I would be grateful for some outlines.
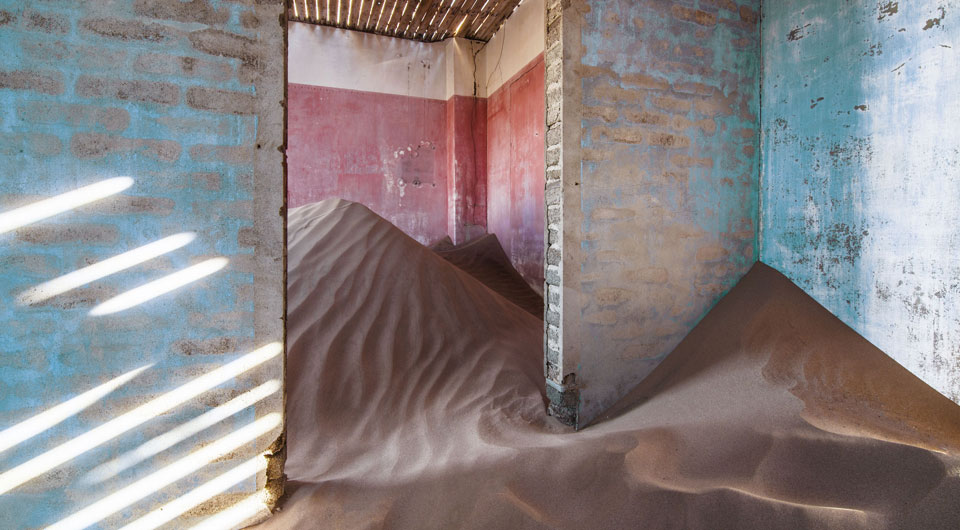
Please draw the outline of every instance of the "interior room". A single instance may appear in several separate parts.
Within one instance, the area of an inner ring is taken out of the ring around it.
[[[954,0],[189,0],[0,1],[0,482],[0,528],[525,529],[957,529],[960,519],[960,96],[960,3]]]

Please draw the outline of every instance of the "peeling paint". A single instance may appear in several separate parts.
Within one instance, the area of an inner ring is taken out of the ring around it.
[[[949,3],[926,0],[908,3],[857,1],[841,2],[791,0],[764,5],[762,252],[761,260],[779,269],[849,325],[939,391],[960,403],[960,361],[956,348],[960,338],[960,213],[955,206],[960,193],[960,137],[953,133],[960,122],[960,98],[956,97],[960,68],[952,49],[960,44],[960,34],[944,20]],[[785,41],[781,36],[797,28],[806,28],[803,41]]]

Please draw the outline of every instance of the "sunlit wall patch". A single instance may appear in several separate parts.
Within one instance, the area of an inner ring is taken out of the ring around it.
[[[111,178],[86,186],[18,208],[0,214],[0,235],[22,227],[54,216],[119,193],[131,187],[135,181],[131,178],[126,176]]]
[[[108,300],[93,308],[89,314],[93,316],[101,316],[116,313],[142,304],[163,295],[190,284],[215,273],[224,268],[230,261],[226,258],[221,257],[207,260],[130,290]]]
[[[196,234],[192,232],[183,232],[156,241],[51,280],[38,285],[25,291],[18,296],[18,302],[22,305],[30,305],[39,303],[82,286],[145,262],[185,246],[196,238]]]

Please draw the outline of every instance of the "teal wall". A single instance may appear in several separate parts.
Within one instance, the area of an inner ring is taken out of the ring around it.
[[[282,361],[283,187],[283,35],[281,2],[237,1],[120,0],[108,2],[0,2],[0,243],[0,528],[39,528],[57,523],[111,527],[137,519],[264,452],[280,433]],[[48,299],[36,297],[36,287],[78,271],[95,272],[108,260],[173,236],[173,243],[152,258],[86,281]],[[265,485],[265,470],[249,466],[219,491],[193,498],[194,520],[254,493]],[[161,436],[271,381],[257,399],[160,450],[149,450]],[[113,476],[101,475],[94,470],[129,451],[141,451],[145,458]],[[242,431],[237,446],[182,460],[194,451]],[[183,279],[198,267],[206,276],[185,278],[180,287],[164,294],[156,281]],[[65,196],[84,200],[60,213],[47,200]],[[132,293],[154,297],[126,308],[114,305]],[[112,188],[91,196],[89,186]],[[239,359],[257,362],[234,370]]]
[[[911,2],[771,0],[763,5],[761,260],[783,272],[827,308],[922,379],[960,403],[960,145],[960,2],[953,0],[924,0]]]

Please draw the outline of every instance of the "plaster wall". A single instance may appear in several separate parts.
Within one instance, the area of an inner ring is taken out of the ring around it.
[[[758,199],[759,21],[759,1],[682,3],[661,1],[593,0],[562,8],[562,207],[558,210],[563,225],[559,341],[563,350],[557,391],[580,391],[575,423],[585,425],[642,379],[664,358],[756,260]]]
[[[763,134],[762,261],[780,270],[841,319],[918,376],[956,402],[960,402],[960,213],[956,205],[960,199],[960,102],[956,88],[960,83],[960,3],[954,1],[878,2],[810,2],[780,0],[764,3]]]
[[[486,232],[485,129],[485,99],[474,98],[474,57],[480,45],[463,39],[424,43],[292,21],[290,26],[289,145],[289,203],[293,207],[335,196],[363,203],[422,243],[428,244],[448,235],[458,244]]]
[[[282,1],[142,1],[25,3],[1,0],[0,15],[0,265],[0,526],[11,528],[116,527],[145,518],[185,528],[218,513],[221,528],[238,526],[264,516],[282,490],[284,182],[283,148],[284,34]]]
[[[514,79],[517,73],[524,70],[543,53],[545,44],[545,0],[523,0],[481,51],[478,60],[482,74],[482,96],[487,97],[497,91],[506,83]]]

